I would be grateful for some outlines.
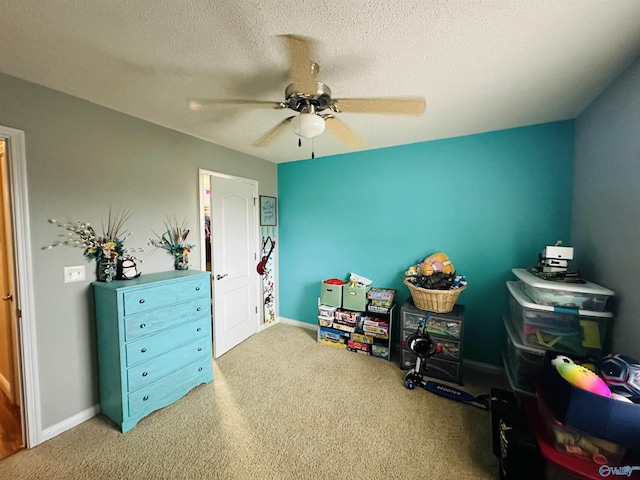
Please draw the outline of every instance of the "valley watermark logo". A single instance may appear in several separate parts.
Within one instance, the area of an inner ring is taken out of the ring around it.
[[[631,477],[634,471],[640,471],[640,466],[614,466],[602,465],[599,469],[599,473],[602,477],[617,476],[622,476]]]

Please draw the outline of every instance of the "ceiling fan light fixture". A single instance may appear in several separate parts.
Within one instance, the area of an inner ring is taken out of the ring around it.
[[[292,128],[296,135],[306,138],[313,138],[322,134],[325,129],[325,119],[314,113],[300,113],[296,119],[291,122]]]

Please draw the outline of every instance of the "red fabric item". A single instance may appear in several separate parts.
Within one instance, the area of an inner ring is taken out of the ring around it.
[[[326,284],[337,285],[343,285],[347,283],[341,279],[333,278],[331,279],[324,280],[325,285]]]

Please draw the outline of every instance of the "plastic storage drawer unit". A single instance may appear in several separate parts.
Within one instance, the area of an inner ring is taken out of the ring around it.
[[[601,354],[608,321],[612,316],[611,312],[597,311],[591,311],[541,305],[531,302],[521,287],[522,282],[506,282],[510,295],[510,314],[515,333],[521,339],[520,343],[538,348],[551,349],[582,356],[597,355]]]
[[[515,390],[529,394],[535,394],[535,383],[540,377],[543,371],[545,356],[545,350],[521,344],[518,337],[515,333],[510,321],[506,318],[503,318],[507,334],[506,360],[508,364],[510,377]]]
[[[515,268],[511,270],[517,278],[523,282],[523,288],[527,295],[536,303],[542,305],[565,307],[585,310],[598,311],[604,311],[608,297],[616,294],[611,290],[591,282],[579,283],[571,283],[545,280],[522,268]]]

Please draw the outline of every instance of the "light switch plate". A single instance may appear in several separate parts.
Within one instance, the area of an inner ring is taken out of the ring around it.
[[[83,281],[85,280],[85,268],[82,264],[82,266],[76,266],[64,267],[64,283]]]

